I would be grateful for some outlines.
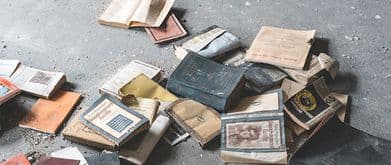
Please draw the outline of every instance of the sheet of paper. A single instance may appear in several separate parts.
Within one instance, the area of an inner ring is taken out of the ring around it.
[[[315,30],[306,31],[302,31],[286,29],[264,26],[263,26],[250,47],[247,53],[246,59],[253,62],[264,63],[290,68],[299,69],[303,69],[310,49],[312,45],[314,38]]]

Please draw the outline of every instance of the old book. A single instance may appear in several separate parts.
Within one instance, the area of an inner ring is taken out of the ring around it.
[[[31,165],[30,163],[25,156],[26,155],[20,154],[18,155],[17,155],[9,159],[4,162],[0,162],[0,165]]]
[[[244,98],[239,101],[238,105],[222,116],[221,141],[221,159],[226,163],[254,163],[277,164],[284,164],[287,160],[287,156],[285,140],[285,134],[283,108],[283,97],[281,88],[276,90],[272,90],[260,95]]]
[[[329,164],[357,165],[361,165],[374,164],[378,165],[391,164],[390,155],[391,141],[376,137],[352,127],[342,122],[334,115],[330,120],[326,121],[326,123],[296,152],[290,160],[288,164],[297,165]]]
[[[67,116],[69,115],[80,98],[80,94],[72,92],[64,91],[58,91],[52,100],[40,99],[34,104],[31,110],[23,120],[19,122],[19,126],[24,128],[28,128],[36,130],[47,133],[56,134],[58,129],[64,121]]]
[[[302,31],[272,27],[267,26],[263,26],[251,45],[247,53],[246,58],[249,61],[260,63],[265,63],[288,68],[299,69],[303,69],[305,65],[309,51],[312,45],[314,38],[315,30],[306,31]]]
[[[194,138],[198,141],[201,146],[204,147],[213,139],[220,134],[220,130],[221,124],[220,115],[213,109],[195,101],[186,99],[182,99],[174,102],[166,111],[169,116],[173,118],[176,122]]]
[[[131,95],[127,95],[123,97],[122,98],[121,102],[129,107],[133,109],[148,119],[151,125],[155,119],[155,116],[159,107],[160,103],[161,102],[152,99],[142,98],[136,98],[135,96]]]
[[[221,159],[226,163],[247,163],[270,164],[287,164],[287,153],[285,137],[284,118],[282,110],[282,106],[277,110],[259,113],[251,113],[222,116],[221,141]]]
[[[171,122],[170,126],[167,129],[163,136],[163,138],[166,142],[172,146],[174,146],[179,143],[186,140],[186,139],[191,135],[187,132],[180,126],[175,122]]]
[[[180,22],[175,15],[176,14],[171,13],[163,23],[160,27],[146,27],[145,29],[148,34],[150,37],[154,42],[155,43],[160,43],[170,41],[187,35],[187,31],[185,30]]]
[[[0,77],[11,77],[12,73],[13,74],[20,64],[20,61],[18,60],[0,60]]]
[[[245,70],[222,65],[192,52],[190,52],[177,67],[168,80],[167,89],[179,95],[199,102],[214,108],[220,112],[225,112],[225,110],[231,106],[240,95],[240,93],[244,87],[245,82],[243,77]]]
[[[91,106],[80,116],[80,121],[87,126],[93,130],[106,138],[118,146],[122,145],[140,132],[144,130],[148,129],[149,125],[148,119],[134,110],[121,103],[120,101],[110,95],[104,94]]]
[[[134,164],[140,165],[144,164],[155,147],[155,146],[159,141],[162,136],[167,129],[170,124],[170,120],[169,118],[162,115],[159,115],[155,121],[153,123],[151,127],[146,134],[136,137],[136,139],[132,139],[129,143],[120,148],[119,153],[121,158],[125,159]]]
[[[287,78],[285,79],[284,79],[281,85],[281,89],[283,90],[284,96],[284,102],[285,102],[290,98],[300,91],[306,87],[307,86],[298,83]]]
[[[108,140],[104,137],[85,125],[80,121],[79,120],[80,114],[77,114],[75,118],[71,120],[71,121],[66,127],[63,132],[63,136],[67,139],[81,144],[100,149],[113,150],[117,148],[117,146],[112,142]]]
[[[51,157],[49,156],[48,156],[41,158],[37,163],[37,165],[79,165],[80,161],[80,160],[67,159]]]
[[[128,95],[133,95],[137,97],[146,98],[164,101],[174,101],[178,99],[177,97],[162,87],[157,83],[152,80],[145,75],[141,74],[135,77],[132,81],[131,81],[120,88],[119,93],[121,97]]]
[[[0,77],[0,105],[1,105],[14,97],[21,93],[21,90],[11,82],[8,79]]]
[[[283,80],[287,77],[287,74],[280,70],[274,66],[263,64],[250,64],[252,65],[248,66],[246,71],[244,75],[247,81],[246,84],[246,88],[254,91],[257,93],[261,93],[275,86],[280,85]]]
[[[129,29],[127,28],[131,27],[158,27],[161,25],[168,14],[175,1],[176,0],[112,0],[111,4],[108,7],[103,14],[99,17],[98,22],[101,24],[116,27]]]
[[[111,153],[103,153],[98,155],[94,155],[89,157],[86,157],[86,159],[89,165],[120,165],[120,161],[118,152],[113,152]]]
[[[102,86],[99,90],[101,94],[106,93],[118,98],[120,98],[119,93],[118,94],[119,89],[132,80],[140,74],[142,73],[151,79],[157,81],[161,78],[162,70],[159,68],[149,64],[137,60],[133,60],[127,65],[123,68],[118,71],[113,77]]]
[[[322,76],[326,76],[331,78],[331,80],[335,78],[339,69],[339,65],[337,61],[326,54],[322,53],[318,56],[312,55],[312,58],[308,70],[302,70],[285,68],[281,67],[281,69],[285,71],[292,79],[301,84],[306,85],[311,82]]]
[[[212,26],[204,30],[199,34],[191,39],[176,47],[176,51],[175,53],[178,58],[182,59],[186,56],[189,51],[195,52],[202,56],[209,58],[217,58],[221,55],[228,52],[238,48],[242,45],[241,44],[239,38],[234,35],[226,30],[221,28],[217,26]]]
[[[55,93],[58,89],[62,87],[62,85],[66,82],[66,78],[64,73],[58,72],[50,72],[28,67],[21,64],[15,72],[11,77],[10,80],[23,91],[30,93],[36,96],[41,97],[46,99],[50,99]]]
[[[332,113],[342,107],[342,104],[332,95],[331,95],[329,90],[322,76],[321,77],[308,86],[301,90],[295,94],[285,102],[285,111],[295,123],[296,123],[307,130],[311,128],[316,124],[325,116],[330,113]]]
[[[85,158],[82,153],[81,153],[77,147],[68,147],[63,149],[50,153],[51,158],[52,157],[65,159],[80,160],[79,165],[88,165],[88,164]]]

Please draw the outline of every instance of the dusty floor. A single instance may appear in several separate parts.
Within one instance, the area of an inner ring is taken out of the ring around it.
[[[332,88],[335,90],[350,94],[352,99],[351,110],[351,125],[372,134],[391,140],[391,110],[389,104],[391,100],[391,32],[391,1],[387,0],[366,1],[362,0],[341,1],[337,0],[314,0],[310,1],[298,0],[287,1],[277,0],[177,0],[175,9],[188,31],[193,34],[211,25],[215,24],[228,29],[233,33],[240,36],[245,46],[249,45],[262,25],[301,29],[317,29],[316,53],[327,52],[341,63],[341,72]],[[20,59],[23,64],[46,70],[62,71],[66,73],[69,84],[65,87],[82,93],[84,97],[79,107],[88,107],[99,96],[98,88],[114,74],[117,68],[135,59],[151,63],[164,69],[168,75],[179,61],[174,56],[171,44],[160,46],[153,44],[143,29],[126,30],[99,25],[96,20],[111,0],[69,0],[65,1],[51,0],[1,0],[0,5],[0,58],[5,59]],[[1,118],[5,118],[6,130],[0,133],[0,160],[21,152],[36,151],[48,153],[66,146],[77,146],[87,155],[94,154],[96,150],[64,140],[61,134],[55,137],[29,130],[19,128],[15,125],[36,99],[27,95],[23,95],[0,108]],[[204,151],[190,138],[188,141],[172,148],[162,141],[156,147],[149,160],[149,164],[222,164],[218,158],[218,142],[212,145],[210,151]]]

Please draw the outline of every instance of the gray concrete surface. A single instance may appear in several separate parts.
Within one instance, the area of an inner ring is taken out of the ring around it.
[[[317,29],[316,52],[327,52],[341,63],[341,72],[336,81],[331,85],[333,89],[350,94],[352,98],[351,111],[351,125],[357,128],[383,138],[391,140],[390,102],[391,70],[391,14],[390,10],[391,4],[390,0],[349,0],[345,1],[333,0],[324,1],[320,0],[305,1],[301,0],[288,1],[276,0],[177,0],[175,10],[183,15],[181,20],[191,35],[211,25],[215,24],[228,29],[233,33],[240,36],[245,46],[249,46],[262,25],[267,25],[299,29]],[[0,59],[19,59],[26,65],[42,69],[66,72],[69,83],[65,88],[83,93],[84,98],[78,107],[87,107],[99,97],[98,88],[114,74],[117,68],[135,59],[151,63],[164,69],[169,76],[179,61],[173,55],[172,43],[161,46],[153,44],[143,29],[134,29],[126,30],[99,25],[96,20],[111,0],[69,0],[65,1],[53,0],[1,0],[0,5]],[[15,154],[35,150],[46,154],[66,146],[77,146],[87,156],[99,151],[64,140],[61,134],[53,138],[34,131],[19,128],[15,125],[37,99],[25,94],[0,108],[7,127],[0,135],[0,160],[5,159]],[[191,138],[188,141],[172,148],[162,141],[156,147],[149,160],[149,164],[221,164],[218,155],[218,141],[207,151],[203,151]]]

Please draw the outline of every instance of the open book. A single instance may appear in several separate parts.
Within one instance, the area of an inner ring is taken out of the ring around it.
[[[15,72],[11,77],[10,80],[23,91],[27,92],[39,97],[47,99],[51,98],[58,89],[62,87],[62,85],[66,82],[66,78],[64,73],[60,72],[53,72],[45,71],[21,65],[18,68]]]
[[[19,88],[18,88],[11,82],[5,78],[0,77],[0,105],[1,105],[11,99],[17,95],[21,92]]]

